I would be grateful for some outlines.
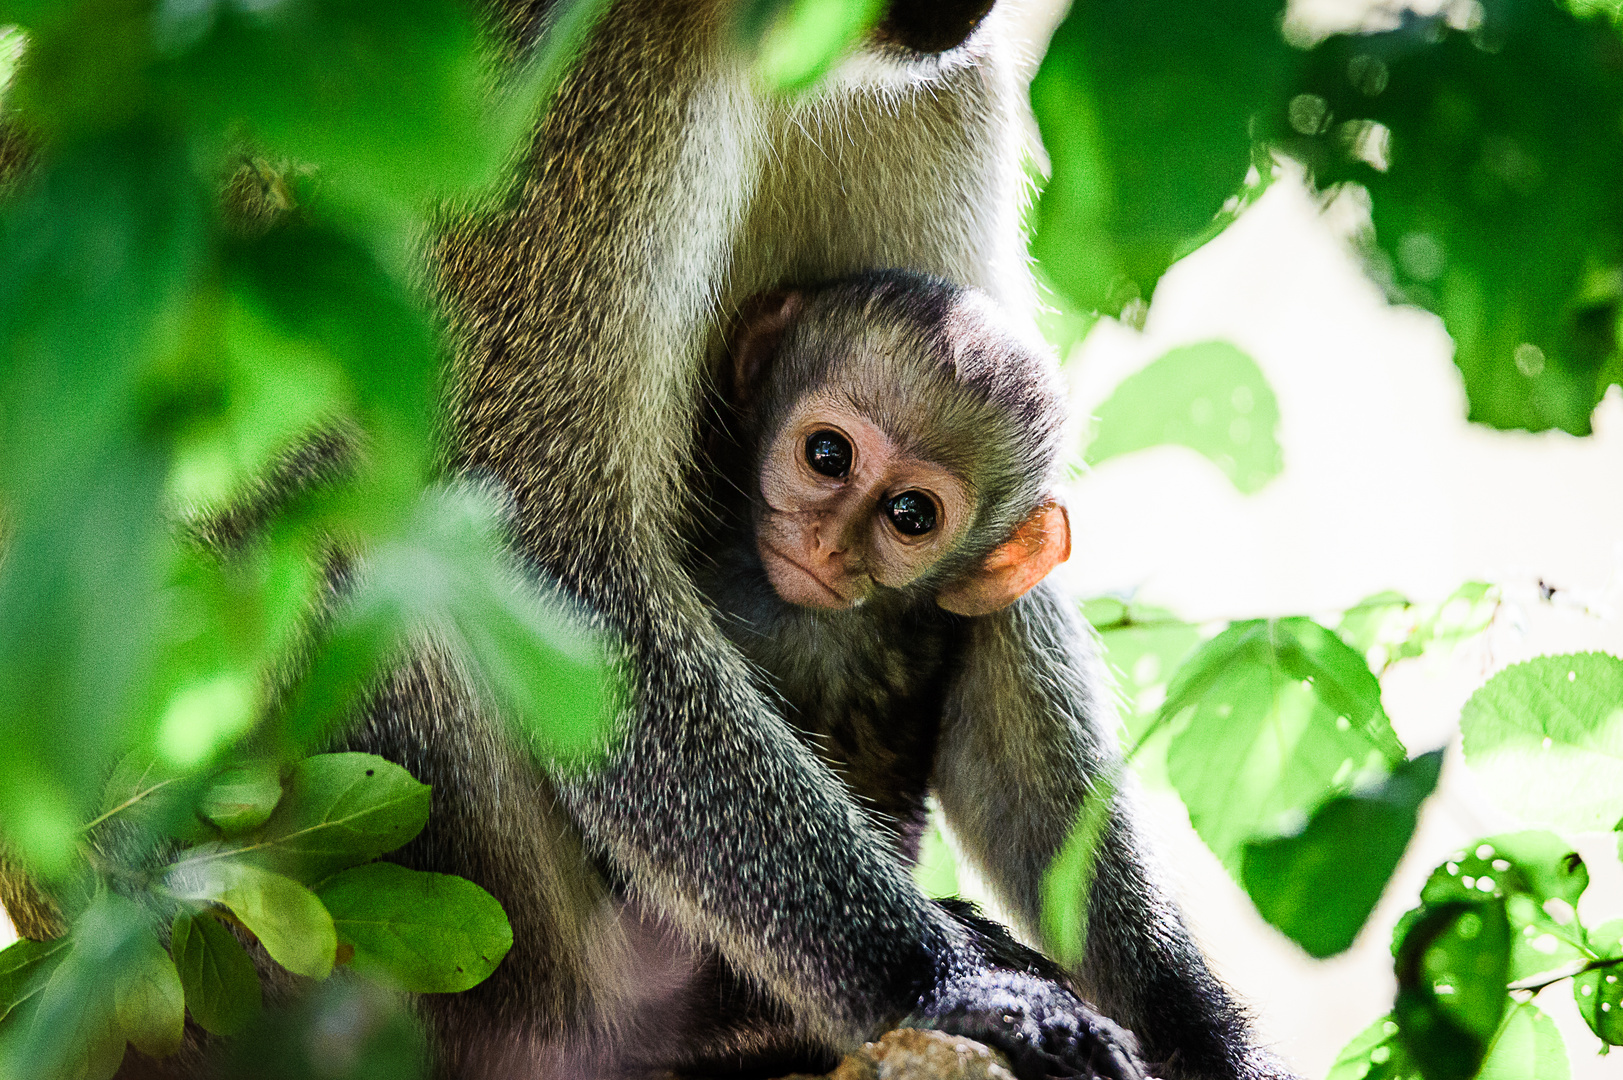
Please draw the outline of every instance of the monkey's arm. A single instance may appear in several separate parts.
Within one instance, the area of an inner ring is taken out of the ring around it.
[[[1040,913],[1042,875],[1069,833],[1096,775],[1119,764],[1114,713],[1090,634],[1065,596],[1046,583],[1004,611],[968,622],[965,654],[947,703],[936,773],[937,795],[957,837],[1028,933],[1035,933]],[[1288,1077],[1272,1055],[1254,1047],[1244,1012],[1212,974],[1183,924],[1176,904],[1158,884],[1133,828],[1130,790],[1121,784],[1098,858],[1086,955],[1077,981],[1096,1006],[1137,1035],[1147,1061],[1164,1063],[1159,1074],[1178,1079]]]

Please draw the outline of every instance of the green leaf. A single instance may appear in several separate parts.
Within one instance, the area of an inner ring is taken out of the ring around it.
[[[240,1032],[260,1011],[262,1004],[261,986],[253,961],[229,930],[207,915],[182,915],[175,920],[170,946],[184,990],[185,1003],[197,1023],[212,1033],[227,1036]]]
[[[1623,1045],[1623,962],[1583,972],[1574,978],[1573,992],[1580,1013],[1593,1032],[1608,1045]],[[1603,960],[1623,958],[1623,919],[1616,919],[1603,924],[1590,933],[1589,941],[1598,958]]]
[[[213,780],[198,805],[198,812],[228,835],[240,834],[256,828],[268,819],[282,798],[282,789],[278,769],[274,762],[262,760],[235,765],[225,770]]]
[[[143,749],[126,754],[114,768],[105,788],[97,817],[87,824],[87,831],[109,818],[132,824],[149,833],[194,842],[206,840],[205,827],[196,819],[193,806],[199,779],[173,768],[149,750]]]
[[[53,940],[36,942],[21,938],[0,952],[0,1022],[5,1022],[15,1010],[40,990],[44,982],[56,965],[63,961],[69,944],[65,937]]]
[[[1556,971],[1586,957],[1585,936],[1576,914],[1578,899],[1590,881],[1586,865],[1573,848],[1551,832],[1530,831],[1490,837],[1460,851],[1433,872],[1420,894],[1427,904],[1452,900],[1479,901],[1484,894],[1505,899],[1513,940],[1510,978],[1519,980]]]
[[[178,899],[216,903],[226,907],[258,939],[272,959],[291,972],[318,979],[327,977],[335,958],[336,940],[332,919],[316,895],[296,881],[231,857],[229,853],[204,847],[196,849],[168,868],[164,879],[169,890]]]
[[[1077,819],[1063,846],[1045,871],[1042,882],[1043,901],[1040,922],[1045,947],[1061,964],[1073,967],[1081,963],[1085,955],[1088,930],[1088,914],[1097,867],[1098,851],[1110,822],[1117,786],[1115,776],[1099,773],[1078,812]]]
[[[185,1010],[184,994],[176,964],[151,932],[133,941],[114,988],[115,1015],[125,1037],[135,1047],[151,1057],[166,1057],[180,1048],[183,1039]]]
[[[495,969],[512,945],[512,930],[499,903],[480,887],[464,879],[448,875],[414,871],[389,863],[375,863],[345,871],[322,884],[319,895],[332,915],[341,942],[354,948],[350,965],[359,973],[380,977],[405,990],[423,993],[457,992],[479,984]]]
[[[405,844],[420,832],[429,818],[431,787],[416,780],[404,768],[375,755],[351,752],[313,755],[293,766],[282,801],[261,831],[242,848],[247,855],[313,883],[347,867],[363,863]]]
[[[1532,823],[1579,831],[1609,830],[1623,812],[1623,660],[1599,652],[1535,658],[1500,671],[1467,701],[1460,719],[1466,761],[1495,802]]]
[[[1348,949],[1374,908],[1413,835],[1421,802],[1434,790],[1442,764],[1441,750],[1424,754],[1398,767],[1389,778],[1369,789],[1331,798],[1316,809],[1300,832],[1282,837],[1248,840],[1244,844],[1240,879],[1262,916],[1316,958],[1325,958]]]
[[[1156,445],[1175,444],[1189,447],[1215,463],[1242,493],[1253,494],[1282,470],[1282,452],[1277,440],[1278,406],[1272,390],[1255,361],[1227,342],[1214,341],[1175,349],[1123,380],[1096,412],[1095,433],[1085,452],[1085,462],[1094,466],[1114,457]]]
[[[1200,647],[1182,667],[1171,684],[1160,716],[1174,724],[1167,773],[1183,798],[1196,831],[1238,879],[1243,841],[1257,832],[1277,832],[1333,792],[1349,790],[1361,779],[1384,774],[1407,758],[1381,706],[1379,685],[1361,658],[1330,631],[1305,617],[1237,623]]]
[[[752,0],[739,6],[735,19],[735,33],[745,51],[754,57],[753,67],[757,77],[770,89],[783,93],[801,90],[814,84],[854,47],[885,10],[884,0]]]
[[[1333,1063],[1326,1080],[1421,1080],[1419,1070],[1409,1061],[1398,1034],[1398,1024],[1388,1015],[1376,1021],[1353,1039],[1342,1049]]]
[[[1618,373],[1616,322],[1623,293],[1623,195],[1614,179],[1623,172],[1623,71],[1616,62],[1617,29],[1605,19],[1584,19],[1548,0],[1490,0],[1476,29],[1452,30],[1446,17],[1405,17],[1401,28],[1385,33],[1335,36],[1311,51],[1298,96],[1271,123],[1291,152],[1309,164],[1320,186],[1353,180],[1369,187],[1375,231],[1374,273],[1399,296],[1439,314],[1455,345],[1473,420],[1497,427],[1589,433],[1591,411]]]
[[[1075,4],[1055,34],[1031,89],[1031,101],[1053,170],[1036,209],[1032,249],[1046,278],[1081,309],[1114,312],[1133,299],[1147,299],[1169,264],[1217,233],[1247,194],[1247,176],[1255,161],[1250,128],[1253,116],[1278,106],[1297,60],[1279,33],[1282,4],[1268,0],[1226,0],[1194,6],[1172,0]]]
[[[1477,1080],[1569,1080],[1570,1069],[1564,1043],[1553,1020],[1531,1004],[1520,1004],[1510,1012],[1496,1037],[1492,1051],[1482,1067]]]
[[[1395,961],[1399,987],[1393,1014],[1407,1053],[1428,1080],[1472,1080],[1485,1057],[1508,1002],[1506,987],[1510,955],[1510,927],[1502,898],[1428,903],[1403,927]]]

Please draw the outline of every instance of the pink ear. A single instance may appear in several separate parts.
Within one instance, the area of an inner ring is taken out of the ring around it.
[[[1069,557],[1071,544],[1068,512],[1062,501],[1051,499],[1041,505],[1019,525],[1011,539],[994,550],[978,566],[944,588],[937,597],[938,606],[953,613],[968,616],[986,615],[1008,606],[1035,586],[1052,570]]]
[[[804,303],[803,294],[795,291],[777,291],[758,294],[744,303],[729,342],[730,372],[731,384],[725,388],[727,397],[736,406],[746,405],[755,395],[771,359],[777,350],[785,330],[799,313]]]

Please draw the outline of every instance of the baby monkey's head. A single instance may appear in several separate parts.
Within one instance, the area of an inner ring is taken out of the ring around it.
[[[1024,594],[1069,554],[1069,519],[1052,492],[1065,402],[1053,365],[1040,347],[1024,338],[983,293],[908,273],[886,270],[815,289],[765,294],[748,304],[730,341],[730,397],[739,417],[744,446],[754,454],[753,521],[759,554],[774,589],[788,602],[809,607],[844,608],[859,604],[881,589],[910,590],[960,614],[979,615],[1000,609]]]

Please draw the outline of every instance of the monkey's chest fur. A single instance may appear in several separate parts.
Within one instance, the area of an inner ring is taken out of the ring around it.
[[[784,717],[848,788],[876,827],[889,837],[907,863],[915,861],[927,815],[925,803],[933,771],[946,688],[957,652],[959,620],[931,605],[902,606],[898,598],[881,596],[848,611],[813,611],[784,603],[773,591],[753,553],[723,559],[697,578],[716,611],[718,625],[754,665],[768,689],[782,699]]]

